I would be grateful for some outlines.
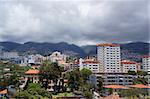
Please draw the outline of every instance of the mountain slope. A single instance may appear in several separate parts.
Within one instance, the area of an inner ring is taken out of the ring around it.
[[[120,44],[121,50],[126,50],[132,53],[137,53],[143,55],[148,55],[150,50],[150,44],[149,43],[139,42],[131,42],[133,43]],[[82,49],[88,54],[96,54],[96,45],[85,45],[87,46],[82,46]]]
[[[21,44],[13,42],[6,41],[8,42],[0,42],[0,46],[4,47],[3,48],[3,50],[10,51],[14,50],[16,48],[21,45]]]
[[[71,53],[80,55],[82,57],[88,55],[95,55],[96,53],[96,45],[88,45],[80,47],[76,45],[72,44],[69,44],[65,42],[55,43],[43,43],[31,42],[27,42],[23,44],[21,44],[13,42],[0,42],[0,46],[4,48],[2,49],[5,51],[16,51],[24,53],[26,52],[31,53],[39,53],[44,55],[47,54],[45,55],[52,53],[54,51],[59,51],[65,53]],[[135,53],[135,55],[148,55],[149,53],[150,48],[150,44],[149,43],[139,42],[132,42],[134,43],[120,44],[121,46],[121,52],[130,53]],[[125,53],[124,55],[126,55]]]
[[[56,43],[41,43],[31,42],[27,42],[23,44],[20,44],[12,42],[1,42],[0,45],[1,46],[3,47],[5,51],[13,51],[22,52],[26,53],[24,52],[33,53],[48,54],[49,54],[54,51],[67,52],[69,52],[80,55],[81,56],[85,56],[85,53],[80,47],[73,44],[69,44],[64,42]]]
[[[127,50],[133,53],[138,53],[142,55],[145,55],[149,54],[150,48],[150,44],[149,43],[139,42],[132,42],[134,43],[121,44],[121,49],[123,50]]]

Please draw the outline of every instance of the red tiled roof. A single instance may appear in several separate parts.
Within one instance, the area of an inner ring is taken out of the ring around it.
[[[39,74],[41,72],[38,70],[29,70],[24,73],[26,74]]]
[[[97,46],[110,46],[114,47],[117,46],[121,46],[118,44],[106,43],[102,43],[104,44],[97,44]]]
[[[137,85],[132,85],[129,87],[140,88],[150,88],[150,86],[148,86],[141,84],[135,84]]]
[[[100,62],[96,61],[85,61],[82,63],[89,63],[98,64]]]
[[[130,89],[128,87],[119,85],[106,85],[108,86],[104,86],[102,87],[107,88],[118,89]]]
[[[122,61],[121,64],[136,64],[136,62],[128,61],[124,62],[126,61]]]
[[[141,58],[150,58],[150,56],[148,55],[146,55]]]
[[[8,93],[7,89],[0,91],[0,94],[7,94]]]

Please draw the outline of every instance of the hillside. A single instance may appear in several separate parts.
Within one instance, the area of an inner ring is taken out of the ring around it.
[[[27,42],[23,44],[21,44],[13,42],[0,42],[0,46],[2,47],[4,51],[15,51],[23,53],[38,53],[43,54],[43,55],[52,53],[54,51],[60,51],[64,53],[72,53],[70,54],[81,55],[79,56],[83,57],[87,55],[95,55],[96,53],[96,46],[94,45],[87,45],[80,47],[76,45],[72,44],[69,44],[65,42],[55,43],[43,43],[31,42]],[[150,49],[150,45],[149,43],[139,42],[131,42],[133,43],[120,44],[122,50],[121,50],[123,57],[128,57],[126,56],[128,55],[124,54],[125,53],[131,53],[131,55],[129,54],[127,54],[131,56],[129,57],[132,57],[134,54],[136,58],[136,55],[146,55],[148,54]]]

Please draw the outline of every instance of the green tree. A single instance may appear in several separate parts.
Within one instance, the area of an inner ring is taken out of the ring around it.
[[[102,91],[103,87],[103,79],[101,78],[99,78],[97,82],[98,82],[98,86],[97,84],[98,88],[99,89],[97,90]]]
[[[32,97],[34,99],[41,99],[45,98],[52,99],[52,94],[46,90],[42,88],[41,88],[40,84],[33,83],[29,83],[26,90],[19,92],[18,91],[14,97],[17,99],[21,99],[19,98],[26,99],[30,99]]]
[[[38,83],[29,83],[27,87],[27,91],[29,89],[40,89],[41,87],[42,86]]]
[[[92,71],[88,69],[84,68],[81,70],[81,73],[83,77],[84,80],[86,81],[92,73]]]
[[[130,71],[129,69],[128,74],[131,75],[136,75],[136,72],[134,71]]]
[[[80,69],[75,69],[72,71],[68,72],[65,74],[65,78],[69,79],[68,80],[68,85],[71,89],[73,92],[74,88],[76,90],[78,90],[80,85],[83,84],[83,80],[84,81],[80,71],[78,70]]]
[[[22,92],[17,92],[15,96],[13,96],[17,99],[28,99],[33,95],[30,94],[26,91],[20,91]]]
[[[139,71],[138,69],[137,74],[141,76],[146,76],[147,74],[147,72],[145,71],[140,71],[142,70]]]
[[[139,97],[141,95],[145,95],[143,96],[148,95],[148,91],[144,89],[139,89],[135,88],[133,89],[123,90],[119,90],[118,94],[119,92],[119,96],[124,97],[129,97],[138,96]]]
[[[42,83],[43,87],[47,88],[48,86],[48,82],[49,80],[53,80],[55,82],[62,76],[63,68],[57,65],[59,64],[54,62],[53,63],[49,61],[45,61],[41,67],[40,68],[41,76],[40,74],[40,79]],[[43,81],[44,80],[46,81]]]
[[[134,84],[144,84],[144,85],[148,84],[148,79],[147,79],[143,77],[137,77],[139,78],[135,78],[133,81]]]
[[[93,96],[91,92],[89,91],[85,91],[83,94],[83,96],[87,99],[92,99],[92,95]]]

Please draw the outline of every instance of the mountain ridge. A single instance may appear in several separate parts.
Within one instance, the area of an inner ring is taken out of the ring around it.
[[[29,52],[43,54],[48,54],[54,51],[59,51],[64,53],[67,52],[71,52],[75,54],[77,54],[82,57],[89,55],[95,55],[96,53],[96,45],[85,45],[80,47],[74,44],[69,44],[66,42],[53,43],[45,42],[41,43],[35,42],[28,42],[22,43],[24,44],[13,42],[8,41],[4,42],[0,42],[0,46],[2,46],[4,51],[15,51],[24,53],[25,52]],[[142,55],[146,55],[149,54],[150,47],[150,43],[142,42],[130,42],[132,43],[128,43],[120,44],[122,50],[126,50],[133,53],[137,53]]]

